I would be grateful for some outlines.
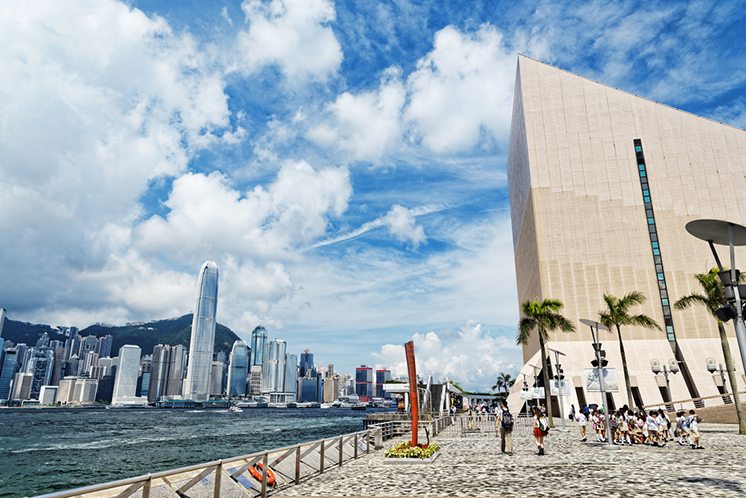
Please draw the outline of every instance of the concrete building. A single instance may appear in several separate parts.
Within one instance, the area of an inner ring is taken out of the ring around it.
[[[13,382],[12,391],[10,399],[17,400],[26,400],[31,399],[31,392],[33,380],[33,373],[19,372],[15,374]]]
[[[141,351],[140,347],[133,345],[123,345],[119,351],[119,362],[116,373],[112,400],[112,404],[116,405],[147,404],[147,398],[136,397],[136,389],[138,378],[140,363]]]
[[[214,348],[218,291],[218,269],[216,263],[211,261],[206,261],[202,266],[199,273],[189,349],[187,373],[183,397],[197,401],[203,401],[209,398],[210,388],[210,376],[212,365]]]
[[[46,385],[41,387],[40,393],[39,400],[40,405],[50,405],[54,404],[58,387]]]
[[[220,361],[213,361],[212,366],[210,388],[209,394],[212,396],[222,396],[225,391],[224,388],[224,380],[225,364]]]
[[[261,394],[262,388],[262,365],[252,365],[250,369],[249,376],[249,394],[253,396]]]
[[[267,336],[266,328],[262,326],[258,326],[252,331],[251,346],[251,350],[253,354],[251,360],[251,366],[262,366],[264,361],[264,353]]]
[[[283,384],[283,392],[289,393],[297,396],[298,390],[297,383],[299,367],[298,366],[298,356],[295,354],[286,354]]]
[[[534,299],[556,298],[564,302],[563,314],[578,327],[576,333],[552,333],[547,345],[566,354],[562,361],[566,383],[562,398],[565,407],[605,402],[588,381],[593,353],[589,328],[578,323],[581,318],[597,319],[604,306],[603,293],[620,297],[631,291],[641,291],[648,301],[631,311],[649,315],[661,325],[663,331],[626,327],[622,330],[635,404],[661,404],[667,401],[713,396],[705,405],[722,403],[717,384],[707,369],[707,358],[723,361],[716,323],[702,306],[679,312],[671,306],[677,299],[701,290],[692,276],[716,265],[707,244],[686,233],[685,223],[700,218],[725,219],[746,224],[746,131],[696,116],[580,77],[525,57],[519,57],[515,91],[508,166],[508,175],[518,297],[519,303]],[[609,406],[627,404],[617,333],[602,332],[601,339],[617,389],[612,389]],[[541,365],[535,333],[523,350],[525,364],[521,371],[531,386],[535,373],[533,366]],[[731,324],[727,324],[731,349],[743,391],[743,370]],[[668,375],[668,380],[652,372],[653,365],[679,365],[680,373]],[[514,410],[521,406],[521,382],[516,383],[508,400]],[[746,267],[746,248],[737,248],[736,263]]]
[[[72,402],[79,404],[91,404],[95,402],[98,383],[97,379],[83,378],[77,378],[73,390]]]
[[[262,393],[281,392],[284,390],[284,385],[286,361],[286,342],[283,340],[275,339],[265,343],[264,352],[264,360],[262,368]]]
[[[391,371],[385,368],[376,369],[375,378],[376,378],[375,387],[375,397],[381,398],[388,397],[386,393],[383,388],[383,385],[386,381],[391,379]]]
[[[355,394],[357,394],[362,402],[367,402],[371,400],[373,396],[373,372],[372,368],[365,365],[356,368],[355,375]]]

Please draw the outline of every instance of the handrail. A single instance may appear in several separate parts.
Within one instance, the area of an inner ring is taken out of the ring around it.
[[[678,400],[669,401],[665,401],[658,403],[645,404],[643,407],[645,409],[653,407],[660,407],[670,405],[681,404],[691,402],[702,401],[710,399],[721,399],[727,396],[731,396],[734,394],[731,392],[727,392],[719,394],[702,397],[689,398]],[[739,391],[738,394],[746,394],[746,391]]]
[[[153,481],[200,470],[197,475],[192,477],[178,489],[177,493],[183,493],[214,472],[213,496],[217,498],[220,494],[222,473],[227,464],[243,461],[239,469],[227,475],[235,482],[256,463],[262,461],[261,482],[261,497],[268,496],[268,484],[269,454],[282,454],[272,464],[277,464],[295,452],[294,476],[286,484],[290,486],[300,483],[301,477],[301,464],[310,465],[302,459],[317,448],[319,457],[319,468],[304,476],[308,478],[324,473],[327,458],[334,460],[324,453],[326,449],[333,450],[337,445],[337,465],[359,458],[361,450],[365,453],[371,452],[371,438],[376,438],[372,449],[377,450],[382,448],[382,441],[396,436],[406,434],[411,422],[404,420],[397,420],[372,424],[365,430],[267,450],[156,472],[110,482],[96,484],[69,490],[41,495],[36,498],[67,498],[129,486],[119,496],[127,496],[142,488],[142,498],[149,498]],[[419,422],[419,426],[433,428],[433,437],[453,422],[453,418],[449,415],[444,417]],[[344,448],[352,441],[352,456],[345,460]],[[360,448],[360,443],[364,443],[364,447]],[[162,484],[171,485],[167,481]]]

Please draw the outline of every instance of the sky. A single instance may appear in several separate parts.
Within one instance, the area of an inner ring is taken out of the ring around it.
[[[395,375],[404,373],[403,342],[415,339],[419,373],[455,379],[468,388],[488,389],[499,372],[516,372],[522,362],[515,340],[518,311],[505,169],[517,54],[523,54],[612,86],[742,128],[746,127],[746,2],[528,1],[333,1],[327,0],[33,1],[0,0],[0,301],[12,319],[57,325],[117,324],[176,316],[192,311],[198,270],[204,260],[216,260],[220,273],[218,319],[246,339],[259,323],[296,353],[308,347],[319,361],[346,372],[361,364],[391,367]]]

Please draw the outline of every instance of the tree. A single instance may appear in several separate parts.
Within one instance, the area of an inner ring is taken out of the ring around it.
[[[713,268],[707,273],[693,275],[702,288],[703,294],[696,293],[680,298],[674,305],[676,309],[683,310],[695,304],[703,305],[717,322],[723,354],[736,411],[739,427],[739,434],[746,435],[746,422],[743,418],[738,391],[735,368],[732,357],[724,324],[715,314],[717,310],[727,304],[722,283],[719,277],[717,268]]]
[[[621,299],[609,294],[604,294],[603,298],[607,306],[606,310],[599,312],[599,321],[611,330],[613,325],[617,333],[619,342],[623,373],[627,392],[627,406],[631,408],[635,406],[632,394],[625,350],[621,330],[621,326],[632,326],[662,330],[659,324],[652,318],[643,314],[631,315],[628,309],[634,305],[641,305],[646,302],[646,298],[640,291],[632,291],[621,298]]]
[[[511,387],[515,384],[515,379],[512,379],[511,375],[506,373],[501,373],[498,374],[495,385],[493,385],[491,389],[494,391],[497,391],[498,395],[504,390],[506,397]]]
[[[527,301],[522,304],[522,317],[519,323],[519,331],[515,342],[520,345],[526,345],[533,331],[537,331],[541,357],[541,364],[545,395],[545,404],[550,425],[554,428],[551,400],[551,390],[545,345],[549,333],[558,330],[565,332],[575,332],[575,326],[560,313],[564,305],[559,299],[550,299]]]

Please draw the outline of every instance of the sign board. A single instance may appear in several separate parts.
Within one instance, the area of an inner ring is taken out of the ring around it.
[[[544,387],[534,387],[527,390],[522,390],[520,396],[521,400],[540,399],[544,399]]]
[[[551,396],[557,396],[561,394],[563,396],[567,396],[571,395],[571,387],[569,382],[565,379],[561,380],[562,381],[554,380],[551,383]],[[560,388],[558,388],[558,383],[560,384]]]
[[[603,371],[606,392],[619,392],[619,389],[616,372],[616,368],[604,368]],[[598,370],[594,368],[586,369],[586,392],[601,392],[598,376]]]

